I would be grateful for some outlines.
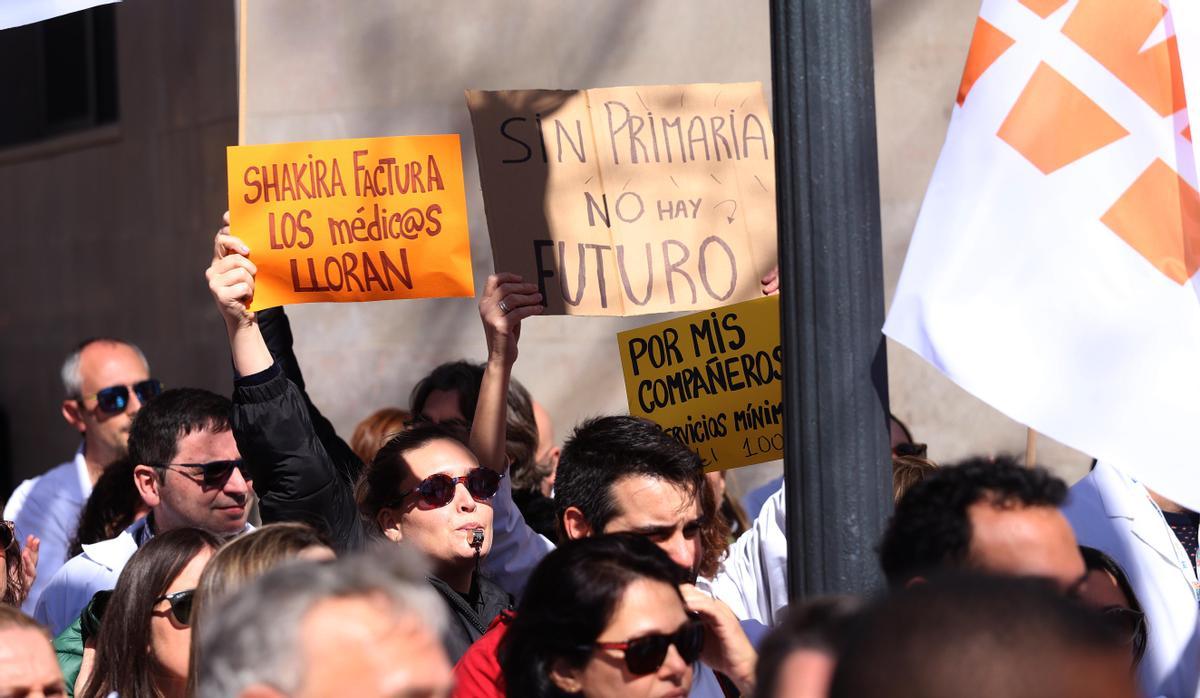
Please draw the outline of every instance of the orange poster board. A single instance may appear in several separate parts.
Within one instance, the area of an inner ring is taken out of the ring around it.
[[[474,296],[473,280],[459,138],[458,134],[321,141],[228,147],[227,152],[231,233],[245,241],[258,270],[252,310],[308,302],[352,302],[415,298]]]

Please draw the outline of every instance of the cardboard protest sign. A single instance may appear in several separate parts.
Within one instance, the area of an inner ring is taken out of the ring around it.
[[[618,340],[630,413],[656,422],[701,455],[708,470],[727,469],[778,459],[783,457],[782,412],[782,358],[778,296],[770,296],[618,333]]]
[[[776,264],[776,243],[773,135],[760,83],[611,88],[569,91],[468,91],[467,100],[471,111],[484,198],[496,270],[516,273],[540,285],[550,314],[629,315],[705,309],[756,297],[760,278]]]
[[[474,295],[460,146],[457,134],[325,141],[229,147],[227,151],[231,232],[246,241],[258,270],[253,309],[308,302],[347,302]]]

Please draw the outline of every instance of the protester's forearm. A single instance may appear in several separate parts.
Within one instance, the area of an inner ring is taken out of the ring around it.
[[[481,464],[499,472],[504,472],[507,468],[506,445],[507,398],[511,368],[502,358],[490,358],[486,366],[482,380],[470,437],[471,448]]]
[[[227,326],[234,367],[239,375],[246,376],[261,372],[271,367],[274,362],[256,322],[249,322]]]

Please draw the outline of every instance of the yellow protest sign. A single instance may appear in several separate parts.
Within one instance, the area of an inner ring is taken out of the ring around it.
[[[246,241],[258,270],[252,309],[311,302],[347,302],[474,295],[459,135],[435,135],[322,141],[228,147],[227,152],[231,232]]]
[[[707,309],[758,297],[759,279],[777,263],[773,134],[760,83],[624,87],[561,91],[543,90],[469,91],[467,95],[496,270],[518,273],[529,282],[539,284],[550,314],[630,315]]]
[[[701,455],[708,470],[727,469],[778,459],[783,457],[782,412],[782,358],[778,296],[771,296],[669,320],[617,334],[630,413],[656,422]]]

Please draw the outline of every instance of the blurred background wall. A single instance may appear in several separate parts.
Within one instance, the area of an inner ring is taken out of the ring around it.
[[[167,385],[194,385],[230,392],[226,339],[202,280],[212,234],[224,208],[224,146],[236,140],[236,9],[231,2],[127,0],[113,9],[119,115],[108,123],[0,148],[0,207],[8,216],[9,271],[0,277],[0,445],[5,415],[11,427],[10,477],[25,478],[69,457],[75,438],[58,414],[57,367],[72,344],[90,334],[112,334],[138,341]],[[601,3],[566,3],[547,0],[356,0],[253,0],[248,11],[247,143],[453,132],[462,134],[477,289],[493,268],[464,89],[565,88],[636,84],[760,81],[771,95],[767,2],[612,0]],[[894,288],[924,191],[941,145],[978,6],[961,0],[874,0],[873,5],[885,273],[888,289]],[[311,394],[344,435],[378,406],[406,404],[411,386],[434,365],[453,358],[483,359],[482,332],[474,302],[465,299],[292,307],[288,310]],[[629,319],[535,318],[524,327],[515,374],[554,417],[559,441],[585,416],[626,410],[614,333],[659,319],[651,316]],[[1025,430],[956,387],[906,350],[888,345],[892,408],[937,460],[952,461],[972,454],[1021,453]],[[1042,438],[1039,458],[1072,480],[1086,471],[1087,457]],[[778,463],[739,471],[735,488],[745,489],[778,473]],[[10,48],[9,32],[0,32],[0,59]]]

